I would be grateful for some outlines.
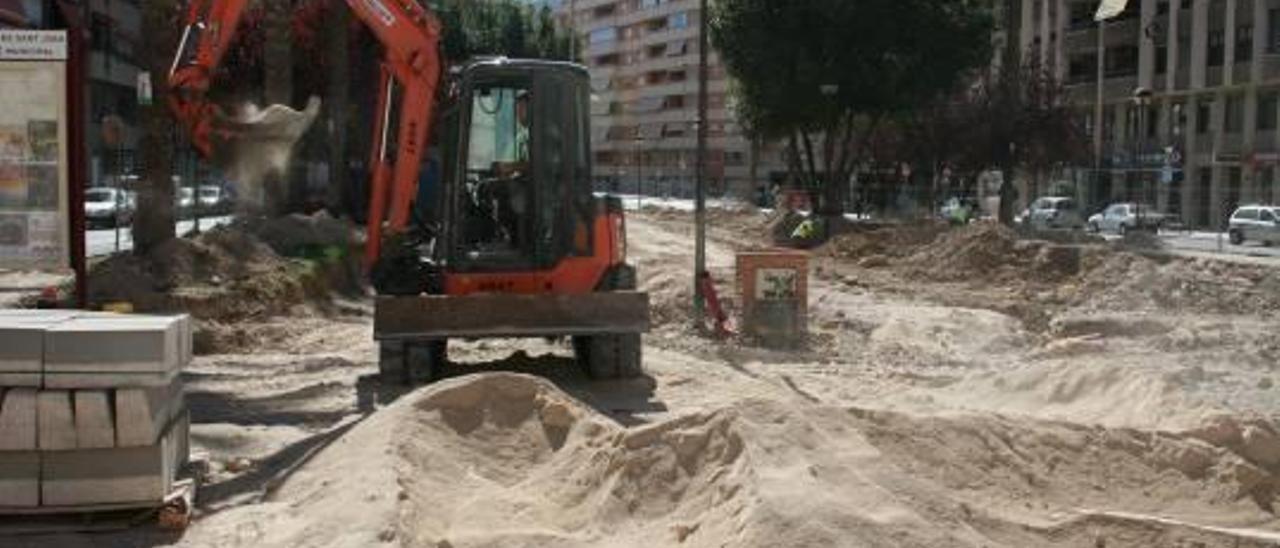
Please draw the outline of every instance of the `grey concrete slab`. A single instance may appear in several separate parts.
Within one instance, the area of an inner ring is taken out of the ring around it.
[[[7,311],[0,315],[0,386],[12,387],[16,386],[39,387],[41,383],[41,373],[43,368],[44,334],[47,329],[71,318],[70,314],[58,311],[31,311],[36,313]]]
[[[7,507],[12,508],[33,508],[40,505],[40,481],[41,463],[39,453],[32,451],[26,452],[0,452],[0,509]]]
[[[43,377],[43,384],[46,389],[102,389],[127,388],[168,387],[180,374],[178,370],[164,372],[146,373],[131,372],[95,373],[57,371],[46,371]]]
[[[172,418],[184,409],[184,402],[181,378],[176,378],[168,386],[145,388],[124,388],[115,390],[116,446],[121,447],[149,446],[155,444]]]
[[[37,390],[33,388],[23,388],[3,389],[3,399],[0,403],[0,451],[29,451],[37,449]]]
[[[72,397],[70,391],[43,390],[37,393],[37,403],[38,447],[41,451],[59,451],[76,449],[77,445]]]
[[[73,392],[76,439],[78,449],[90,449],[111,448],[115,446],[115,427],[114,412],[109,392],[105,390],[78,390]]]
[[[49,453],[44,455],[41,476],[42,504],[46,506],[71,506],[97,504],[145,503],[158,504],[171,492],[180,458],[178,451],[188,443],[189,425],[180,419],[155,445],[141,447],[85,450]]]
[[[181,351],[179,337],[182,319],[178,316],[123,316],[117,317],[78,317],[51,327],[45,332],[44,347],[44,369],[46,373],[147,373],[166,372],[180,368]]]

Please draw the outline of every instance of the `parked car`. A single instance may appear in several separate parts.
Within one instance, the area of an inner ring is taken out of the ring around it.
[[[1280,242],[1280,207],[1259,205],[1240,206],[1230,218],[1228,234],[1231,245],[1241,245],[1247,241],[1258,241],[1267,246]]]
[[[1159,211],[1153,205],[1128,202],[1111,204],[1102,211],[1090,217],[1087,225],[1092,232],[1112,232],[1122,235],[1137,229],[1156,231],[1173,222],[1173,217]]]
[[[188,187],[179,187],[175,194],[175,207],[178,218],[187,218],[192,216],[194,211],[194,190]]]
[[[1061,197],[1043,197],[1034,201],[1023,216],[1023,222],[1036,229],[1084,229],[1085,221],[1075,200],[1071,198]]]
[[[231,211],[231,203],[229,194],[221,187],[212,185],[199,186],[199,203],[201,215],[216,214],[223,214]]]
[[[86,223],[90,228],[123,226],[131,224],[136,209],[136,199],[132,197],[131,193],[113,188],[96,187],[85,190],[85,217]]]

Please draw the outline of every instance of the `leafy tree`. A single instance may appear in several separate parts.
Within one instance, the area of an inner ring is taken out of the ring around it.
[[[166,78],[178,38],[180,4],[167,0],[141,0],[142,28],[148,30],[141,35],[140,62],[150,72],[153,89],[153,103],[140,109],[141,129],[138,148],[141,152],[143,179],[139,189],[138,204],[133,230],[134,253],[145,256],[175,237],[174,186],[172,181],[175,123],[167,102],[168,87]]]
[[[1012,222],[1016,195],[1014,171],[1019,167],[1029,171],[1035,179],[1055,165],[1084,159],[1087,155],[1088,139],[1068,95],[1061,82],[1034,56],[1028,62],[999,70],[978,82],[970,96],[972,138],[964,140],[978,148],[967,151],[970,165],[985,161],[985,165],[998,167],[1004,175],[1000,193],[1000,221],[1007,224]]]
[[[921,105],[953,87],[961,77],[989,60],[991,23],[989,9],[971,0],[809,0],[801,2],[781,2],[774,0],[720,0],[712,13],[712,39],[735,81],[739,118],[764,138],[787,141],[792,175],[803,182],[823,189],[822,209],[829,216],[844,212],[844,184],[869,141],[867,137],[887,119]]]

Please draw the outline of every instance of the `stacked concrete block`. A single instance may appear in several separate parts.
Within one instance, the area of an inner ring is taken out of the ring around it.
[[[191,323],[188,317],[130,316],[59,311],[0,311],[0,512],[159,504],[172,491],[174,479],[187,460],[189,426],[180,371],[191,360]]]
[[[185,357],[183,337],[189,341],[189,324],[180,317],[78,317],[48,328],[45,333],[43,370],[44,386],[48,388],[100,388],[150,386],[166,386],[176,377]]]

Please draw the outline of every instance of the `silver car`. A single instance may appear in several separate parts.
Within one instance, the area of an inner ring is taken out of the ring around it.
[[[1063,197],[1043,197],[1034,201],[1028,209],[1024,220],[1030,226],[1037,229],[1082,229],[1085,225],[1085,221],[1074,199]]]
[[[1268,246],[1274,243],[1280,242],[1280,207],[1260,205],[1250,205],[1240,207],[1235,211],[1230,220],[1228,235],[1230,242],[1234,245],[1241,245],[1247,241],[1257,241]]]
[[[1150,230],[1157,230],[1170,220],[1169,216],[1160,212],[1153,206],[1146,204],[1137,204],[1129,202],[1112,204],[1099,213],[1090,217],[1088,223],[1090,230],[1097,232],[1112,232],[1123,235],[1132,230],[1139,228]]]

